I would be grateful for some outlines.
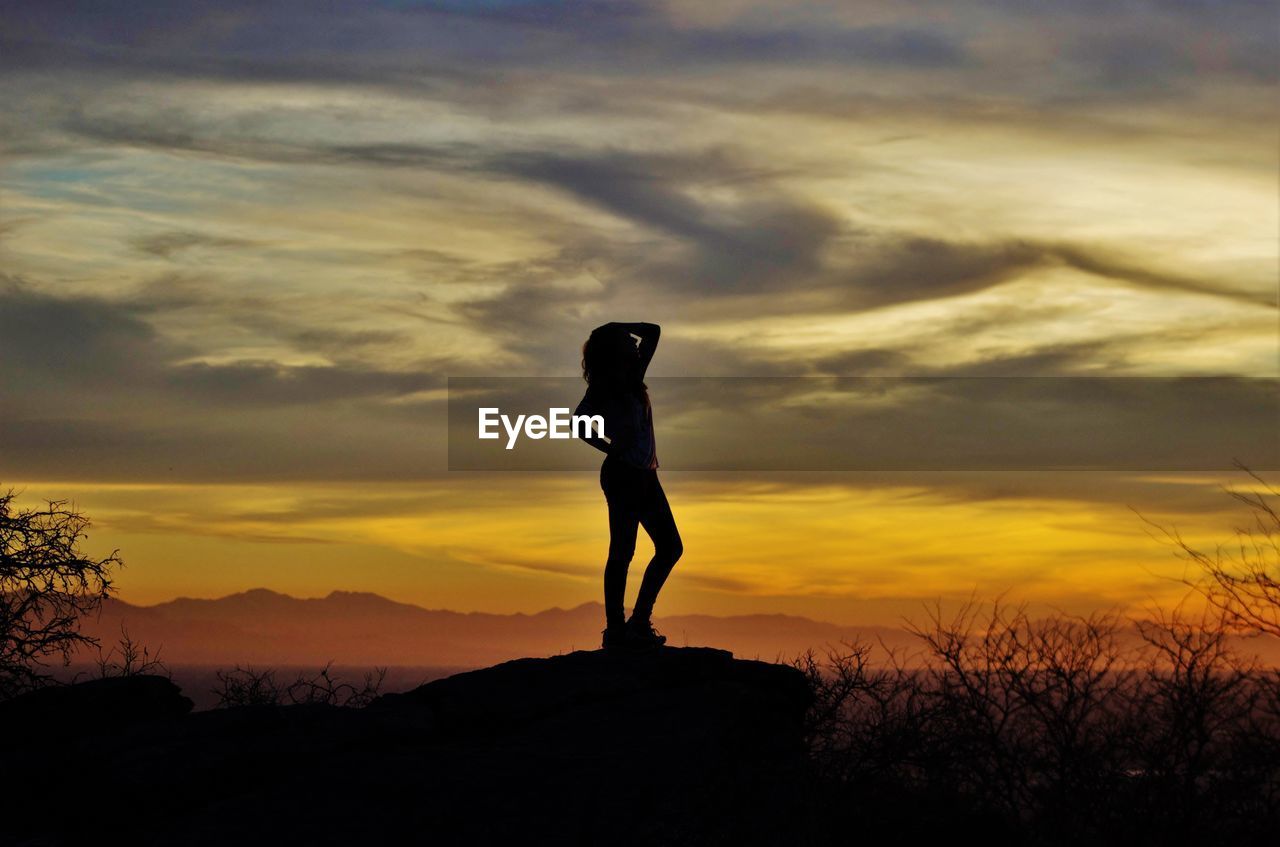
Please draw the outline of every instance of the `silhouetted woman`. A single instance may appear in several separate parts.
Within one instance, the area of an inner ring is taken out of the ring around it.
[[[604,596],[607,625],[602,635],[605,649],[660,646],[667,639],[655,631],[650,619],[659,590],[684,548],[657,473],[658,464],[651,408],[644,376],[659,339],[660,329],[657,324],[611,322],[594,329],[583,346],[582,369],[588,388],[574,414],[603,416],[605,441],[593,432],[583,439],[606,454],[599,478],[608,506],[610,545],[604,575]],[[631,619],[624,619],[624,597],[627,574],[641,524],[654,543],[655,553],[645,570]]]

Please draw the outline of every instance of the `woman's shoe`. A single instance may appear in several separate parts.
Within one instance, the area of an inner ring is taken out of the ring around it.
[[[627,628],[633,641],[638,647],[647,648],[664,646],[666,637],[657,632],[649,619],[639,620],[633,617],[627,624]]]

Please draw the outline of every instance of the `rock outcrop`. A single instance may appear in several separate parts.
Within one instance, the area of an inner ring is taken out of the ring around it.
[[[44,718],[22,697],[4,707],[48,731],[0,735],[0,755],[23,766],[1,769],[0,802],[17,844],[71,844],[122,836],[138,844],[371,843],[387,838],[434,844],[785,844],[797,824],[805,790],[803,719],[811,697],[804,674],[787,666],[735,659],[729,652],[706,648],[667,648],[618,658],[596,650],[513,661],[435,681],[409,692],[384,696],[362,710],[320,706],[264,706],[191,713],[150,703],[146,715],[122,721],[118,707],[95,696],[79,698],[85,713],[55,709]],[[134,680],[132,691],[159,690],[158,683]]]
[[[179,718],[191,712],[193,704],[170,679],[153,675],[137,675],[125,677],[95,679],[72,685],[43,688],[8,701],[0,702],[0,725],[3,735],[12,730],[45,736],[51,728],[57,727],[97,733],[114,732],[130,725]],[[0,750],[7,743],[0,738]]]

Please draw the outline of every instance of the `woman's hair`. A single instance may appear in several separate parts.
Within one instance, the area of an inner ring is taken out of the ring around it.
[[[620,331],[612,327],[601,327],[592,332],[582,347],[582,367],[584,380],[590,384],[600,387],[615,387],[623,383],[627,374],[626,362],[622,355],[624,349],[621,345]]]
[[[591,386],[609,391],[636,390],[648,404],[647,386],[638,377],[635,365],[636,357],[627,353],[628,345],[634,345],[629,335],[617,327],[600,327],[593,331],[582,347],[582,358],[581,363],[584,380]]]

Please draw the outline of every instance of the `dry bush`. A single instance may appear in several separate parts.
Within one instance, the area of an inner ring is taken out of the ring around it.
[[[226,708],[243,706],[321,704],[339,707],[362,708],[378,697],[387,672],[387,668],[378,668],[366,673],[359,684],[344,682],[333,675],[331,662],[314,675],[299,674],[293,682],[282,685],[277,683],[274,670],[258,670],[237,665],[233,671],[217,671],[218,686],[212,691],[218,697],[217,708]]]
[[[249,666],[242,667],[237,664],[232,671],[217,670],[216,674],[217,685],[212,692],[218,699],[215,707],[224,708],[255,706],[272,706],[281,704],[282,690],[276,682],[274,670],[256,670]]]
[[[986,609],[970,601],[950,621],[935,612],[926,624],[908,626],[924,646],[923,667],[911,668],[894,653],[881,667],[870,664],[867,644],[845,644],[820,661],[810,652],[793,662],[810,678],[816,697],[809,716],[810,741],[820,795],[834,821],[850,815],[864,831],[889,833],[905,825],[939,833],[968,823],[978,832],[1001,826],[1009,837],[1030,843],[1202,838],[1249,837],[1261,826],[1277,824],[1277,793],[1280,789],[1280,681],[1276,673],[1245,662],[1228,648],[1230,628],[1221,615],[1188,619],[1178,611],[1136,622],[1108,614],[1030,618],[1023,606],[1010,609],[998,600]],[[1133,624],[1142,637],[1123,648],[1122,634]]]
[[[336,706],[358,708],[365,706],[378,697],[387,671],[385,667],[366,672],[362,682],[359,686],[336,679],[331,673],[332,661],[314,676],[299,675],[296,681],[286,688],[285,693],[291,702],[297,704],[310,704],[319,703]]]
[[[965,793],[986,798],[1004,814],[1018,817],[1107,789],[1105,776],[1113,766],[1114,748],[1108,743],[1121,709],[1125,676],[1118,672],[1123,656],[1116,639],[1117,619],[1103,613],[1086,618],[1061,617],[1032,621],[1023,606],[1010,610],[997,600],[984,620],[979,620],[980,606],[970,601],[947,623],[935,611],[928,625],[907,628],[925,643],[930,661],[918,679],[932,706],[930,730],[939,764],[945,765],[948,780]]]
[[[1237,527],[1233,545],[1217,544],[1213,553],[1204,552],[1188,544],[1176,529],[1169,530],[1142,516],[1143,521],[1157,528],[1176,547],[1175,554],[1197,567],[1182,579],[1223,614],[1227,623],[1239,631],[1280,637],[1280,514],[1272,498],[1280,498],[1280,493],[1258,474],[1236,460],[1235,466],[1249,475],[1262,490],[1252,492],[1223,487],[1227,494],[1248,508],[1249,525]]]
[[[917,678],[899,662],[879,666],[871,661],[871,644],[845,641],[836,647],[828,647],[822,660],[810,649],[791,663],[804,672],[815,695],[807,720],[806,732],[814,760],[825,778],[843,782],[888,775],[906,777],[919,763],[913,757],[919,746],[919,736],[929,705],[921,696]]]
[[[80,617],[97,610],[112,591],[113,569],[123,563],[115,553],[99,560],[83,555],[78,546],[91,522],[64,501],[49,500],[46,507],[16,510],[12,508],[13,489],[0,496],[0,700],[49,682],[52,677],[43,671],[48,659],[57,655],[68,665],[74,652],[82,646],[97,646],[97,641],[79,630]]]
[[[985,611],[971,600],[949,621],[936,608],[924,625],[907,625],[923,646],[921,669],[912,670],[894,653],[882,667],[870,665],[868,645],[846,643],[819,662],[810,651],[793,663],[809,676],[816,698],[809,716],[810,743],[817,779],[815,795],[835,805],[826,811],[828,836],[845,831],[840,818],[852,814],[863,833],[925,832],[943,836],[965,828],[988,837],[1003,826],[1003,837],[1025,843],[1260,843],[1280,828],[1280,671],[1243,658],[1231,648],[1233,635],[1280,636],[1280,515],[1269,497],[1280,496],[1265,480],[1237,462],[1262,488],[1257,492],[1227,491],[1250,510],[1251,526],[1237,528],[1235,544],[1208,554],[1189,546],[1175,530],[1164,534],[1200,572],[1182,579],[1209,603],[1195,616],[1180,606],[1131,620],[1108,614],[1030,619],[1024,606],[1011,609],[997,600]]]
[[[122,677],[141,675],[160,675],[171,679],[172,675],[166,664],[160,660],[160,648],[153,653],[150,648],[134,640],[122,622],[120,640],[105,653],[100,645],[96,645],[97,656],[95,663],[99,678]]]
[[[1127,742],[1145,791],[1135,794],[1135,804],[1145,803],[1148,814],[1163,814],[1172,832],[1193,831],[1201,820],[1216,821],[1215,835],[1241,821],[1275,819],[1280,781],[1280,716],[1275,709],[1280,696],[1278,671],[1259,666],[1256,659],[1245,660],[1231,649],[1229,639],[1236,629],[1236,617],[1214,606],[1192,617],[1178,608],[1167,612],[1157,610],[1152,620],[1135,621],[1147,646],[1147,661],[1133,692]]]

